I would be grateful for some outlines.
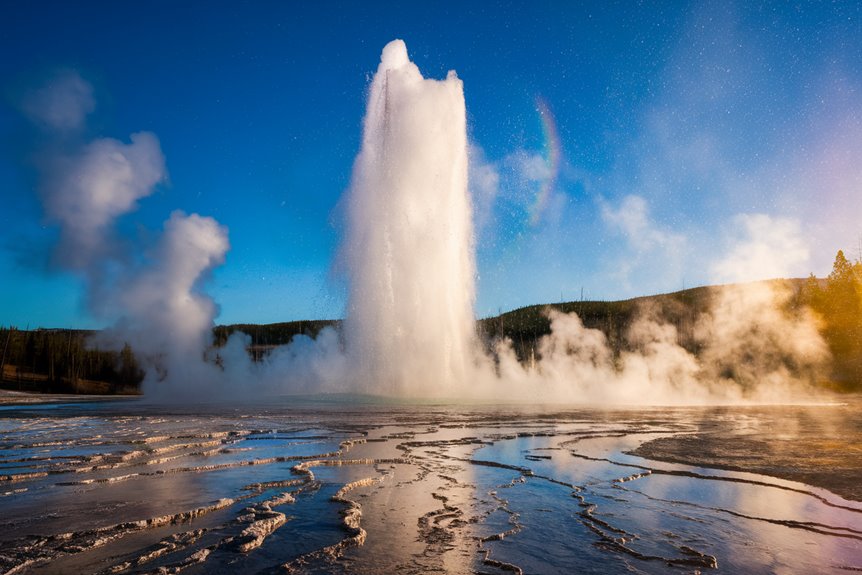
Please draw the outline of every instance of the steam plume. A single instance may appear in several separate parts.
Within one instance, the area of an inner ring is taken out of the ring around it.
[[[205,364],[204,355],[212,344],[212,328],[217,309],[212,299],[197,291],[199,279],[223,261],[228,247],[227,231],[214,220],[194,214],[189,215],[176,211],[165,224],[162,236],[150,257],[150,263],[121,283],[119,297],[124,316],[115,329],[161,376],[168,376],[181,387],[194,388],[213,380],[213,374],[201,373],[201,364]],[[151,374],[147,381],[151,392],[158,392]]]
[[[347,197],[349,216],[344,250],[350,274],[350,289],[345,334],[348,351],[360,377],[359,388],[388,394],[411,395],[432,388],[442,394],[451,393],[464,381],[475,344],[473,333],[474,270],[471,213],[467,189],[467,148],[465,110],[462,83],[452,71],[444,81],[425,79],[409,59],[404,41],[394,40],[385,46],[370,92],[361,150],[355,164],[353,181]]]
[[[156,186],[166,175],[164,161],[157,138],[150,132],[132,134],[130,144],[107,138],[95,140],[69,156],[55,157],[43,191],[43,204],[47,216],[60,225],[62,237],[57,252],[59,261],[74,269],[86,268],[106,252],[109,235],[117,218],[134,210],[138,200],[151,194]]]
[[[314,339],[301,335],[255,364],[248,357],[249,336],[234,334],[223,348],[213,350],[211,331],[217,307],[201,290],[203,279],[223,261],[228,247],[227,231],[211,218],[173,212],[156,244],[138,248],[143,258],[107,247],[117,219],[131,212],[165,177],[164,161],[155,135],[135,133],[128,144],[106,138],[87,143],[50,161],[42,196],[47,215],[61,227],[60,262],[87,277],[96,308],[110,310],[116,324],[102,336],[106,342],[130,342],[145,362],[147,392],[165,397],[205,393],[209,398],[241,395],[249,384],[262,393],[357,391],[394,396],[559,402],[664,404],[754,400],[784,400],[803,389],[827,354],[812,317],[804,310],[787,311],[792,291],[766,282],[716,290],[711,308],[684,334],[657,309],[644,308],[628,328],[623,347],[613,347],[601,331],[588,328],[577,315],[550,311],[551,333],[537,341],[534,355],[522,363],[509,340],[496,341],[488,354],[473,331],[474,275],[472,216],[467,184],[468,157],[463,86],[453,71],[442,81],[424,79],[399,39],[385,46],[370,91],[362,144],[346,199],[348,214],[342,254],[349,272],[348,316],[342,333],[326,328]],[[796,224],[759,215],[740,215],[741,237],[714,267],[716,278],[728,281],[765,269],[778,276],[807,256]],[[59,134],[88,113],[88,85],[61,83],[63,96],[41,91],[38,99],[66,112],[59,114],[30,114],[53,126]],[[682,242],[674,235],[654,232],[649,224],[645,204],[634,197],[620,214],[607,209],[605,215],[630,235],[647,234],[650,245],[665,246]],[[65,96],[78,102],[56,106]]]
[[[55,253],[58,264],[80,274],[86,281],[90,307],[95,314],[115,323],[98,336],[98,344],[117,348],[129,342],[145,365],[148,383],[169,377],[181,387],[192,388],[197,382],[211,378],[211,366],[203,356],[211,345],[211,332],[217,308],[211,299],[198,292],[199,283],[213,267],[221,263],[228,248],[227,232],[212,219],[175,212],[165,224],[163,233],[154,246],[125,246],[114,237],[117,219],[136,210],[138,201],[150,195],[166,177],[165,161],[156,136],[145,131],[131,135],[129,144],[108,137],[80,143],[69,137],[68,130],[81,130],[86,116],[95,107],[91,86],[75,73],[65,72],[34,93],[23,107],[31,117],[65,144],[53,147],[43,163],[43,184],[40,189],[45,214],[60,227],[60,240]]]
[[[92,86],[87,82],[75,71],[67,70],[56,74],[49,80],[47,84],[31,92],[22,104],[23,111],[30,119],[43,128],[60,134],[78,131],[84,127],[86,118],[95,108],[95,103]]]

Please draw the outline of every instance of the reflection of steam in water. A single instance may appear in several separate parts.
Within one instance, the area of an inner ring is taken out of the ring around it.
[[[385,428],[370,435],[369,442],[356,448],[356,454],[396,452],[409,461],[410,465],[391,465],[383,468],[387,478],[362,493],[362,524],[369,532],[364,546],[352,552],[351,557],[357,564],[369,566],[369,572],[385,573],[400,572],[422,572],[471,573],[475,554],[467,529],[474,517],[471,502],[474,487],[470,482],[470,466],[449,457],[449,448],[458,449],[462,443],[453,444],[446,437],[449,433],[436,427],[402,428]]]

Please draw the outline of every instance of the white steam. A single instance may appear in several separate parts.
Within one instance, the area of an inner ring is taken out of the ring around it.
[[[348,223],[344,249],[350,276],[350,286],[345,337],[360,389],[399,395],[413,395],[429,388],[452,394],[466,379],[471,352],[475,347],[473,322],[474,276],[472,221],[467,186],[468,162],[463,84],[452,71],[444,81],[424,79],[415,64],[410,62],[404,42],[396,39],[385,46],[378,69],[371,85],[361,150],[355,164],[353,181],[347,197]]]
[[[43,206],[48,217],[60,225],[62,237],[57,251],[63,263],[73,268],[86,267],[94,259],[104,254],[111,230],[117,218],[134,210],[138,200],[152,194],[155,185],[164,180],[166,175],[164,160],[157,138],[150,132],[133,133],[129,144],[107,138],[99,139],[85,145],[73,155],[54,158],[52,171],[42,189]]]
[[[217,309],[212,299],[197,290],[199,281],[212,269],[223,262],[228,246],[227,231],[212,219],[195,214],[189,215],[176,211],[165,224],[163,233],[146,266],[120,283],[119,299],[125,316],[117,328],[122,336],[157,372],[189,387],[196,387],[212,378],[208,368],[202,375],[200,364],[204,363],[204,354],[212,344],[212,328]],[[158,388],[150,385],[148,391],[157,392]]]
[[[87,117],[95,108],[95,101],[92,86],[82,78],[76,71],[63,71],[54,75],[46,85],[30,93],[25,99],[22,106],[24,113],[34,122],[44,128],[55,132],[64,133],[77,131],[83,128]]]
[[[624,335],[620,351],[616,355],[602,331],[586,328],[576,315],[550,311],[551,333],[539,340],[534,361],[520,363],[509,341],[497,344],[498,378],[485,379],[485,393],[504,390],[505,397],[600,404],[679,404],[746,401],[781,402],[814,395],[811,384],[828,359],[828,349],[818,331],[816,320],[807,309],[795,309],[790,303],[795,294],[792,283],[778,281],[762,281],[711,288],[709,308],[695,318],[682,317],[674,323],[661,315],[659,308],[642,307]],[[774,219],[764,215],[742,215],[737,218],[739,236],[713,266],[716,281],[737,281],[762,274],[766,277],[782,277],[808,259],[798,224],[792,220]],[[655,240],[649,226],[641,226],[643,210],[634,209],[635,217],[622,218],[635,238],[642,235],[647,242]],[[679,333],[678,325],[686,328],[687,334]]]
[[[592,404],[677,404],[700,403],[715,399],[698,379],[700,367],[696,358],[678,344],[676,329],[671,325],[657,322],[646,317],[639,318],[629,329],[627,339],[637,351],[624,351],[616,357],[604,333],[597,329],[586,328],[577,315],[550,311],[551,333],[538,341],[536,362],[519,363],[509,341],[500,342],[495,350],[498,362],[498,377],[484,381],[484,394],[491,388],[497,388],[505,397],[523,401],[587,403]]]
[[[660,268],[662,277],[670,281],[682,279],[688,248],[685,236],[667,229],[662,229],[651,216],[649,206],[643,197],[635,195],[627,195],[616,209],[604,200],[600,198],[601,216],[608,228],[624,237],[634,257],[613,261],[611,274],[622,284],[631,289],[631,278],[638,272],[653,271]]]
[[[60,227],[60,240],[55,253],[57,263],[82,275],[89,290],[89,303],[94,313],[115,323],[97,337],[98,344],[117,347],[130,343],[147,371],[147,384],[169,376],[176,389],[192,389],[218,371],[204,356],[212,343],[212,326],[217,310],[213,301],[199,291],[199,284],[214,267],[222,263],[228,247],[227,231],[210,218],[173,212],[160,237],[154,246],[125,246],[115,239],[115,228],[119,218],[134,211],[139,201],[153,193],[155,186],[166,179],[165,161],[156,136],[145,131],[131,135],[129,144],[105,137],[88,142],[75,140],[66,132],[83,129],[85,117],[95,106],[90,85],[74,73],[65,72],[31,95],[24,105],[27,114],[64,143],[54,147],[42,164],[44,172],[40,192],[46,216]]]
[[[539,339],[529,356],[518,358],[511,340],[496,341],[488,352],[475,334],[473,312],[475,267],[471,208],[468,191],[468,153],[463,86],[453,71],[442,81],[424,79],[399,39],[386,45],[370,88],[361,149],[346,198],[347,220],[342,254],[349,274],[348,314],[342,331],[326,328],[314,339],[302,335],[253,363],[249,356],[250,337],[237,333],[222,348],[212,348],[212,331],[217,305],[200,290],[203,279],[223,260],[228,247],[227,231],[210,218],[173,212],[156,245],[139,249],[143,258],[104,248],[118,218],[128,213],[165,178],[164,160],[154,135],[136,133],[128,144],[106,139],[81,144],[76,152],[51,161],[43,193],[46,214],[62,228],[59,252],[65,265],[85,275],[100,308],[111,310],[117,323],[102,336],[114,342],[130,342],[146,366],[146,392],[164,398],[257,398],[263,393],[363,392],[391,396],[499,401],[658,404],[786,400],[803,390],[828,354],[811,315],[788,305],[794,291],[773,281],[714,289],[709,310],[698,317],[668,317],[666,309],[642,308],[618,340],[611,343],[602,331],[586,327],[579,316],[550,311],[551,333]],[[729,281],[759,273],[780,277],[806,260],[807,252],[795,222],[745,214],[737,219],[742,235],[713,266],[716,280]],[[684,245],[681,237],[653,226],[644,200],[631,195],[618,210],[606,207],[603,218],[649,252],[670,253]],[[79,103],[62,106],[63,96],[39,91],[41,100],[83,118],[89,86],[62,92]],[[481,154],[474,149],[473,172],[483,177],[478,187],[492,197],[498,182],[495,171],[481,169]]]
[[[741,214],[735,217],[735,223],[743,238],[733,243],[727,255],[712,265],[712,281],[723,283],[738,282],[779,277],[788,277],[795,272],[799,272],[809,260],[809,250],[802,236],[802,231],[799,222],[793,219],[772,217],[766,214]]]
[[[707,313],[696,327],[696,337],[704,344],[700,357],[705,367],[705,374],[710,380],[741,385],[749,395],[763,401],[776,400],[800,389],[806,380],[812,380],[829,356],[828,348],[819,333],[816,319],[808,309],[801,309],[789,314],[788,305],[795,294],[790,284],[778,282],[754,282],[750,283],[736,283],[721,290]],[[752,278],[787,277],[808,262],[809,253],[798,221],[785,218],[774,218],[764,214],[739,214],[735,220],[740,237],[712,267],[714,282],[739,282]]]
[[[350,299],[343,342],[334,330],[325,330],[316,341],[303,337],[271,354],[258,369],[261,379],[277,386],[280,378],[291,391],[360,391],[388,395],[486,400],[636,404],[679,404],[746,401],[783,401],[808,390],[809,377],[828,355],[812,319],[805,311],[787,311],[790,291],[773,282],[715,289],[709,311],[677,325],[664,317],[659,309],[641,309],[615,347],[600,330],[587,328],[577,315],[550,311],[551,333],[539,340],[530,358],[517,357],[511,341],[498,341],[490,355],[480,349],[470,310],[473,296],[472,240],[465,174],[467,153],[462,85],[451,72],[444,82],[425,81],[408,58],[401,40],[386,46],[370,91],[363,142],[348,195],[349,221],[343,250],[350,272]],[[808,257],[794,222],[745,215],[738,218],[742,239],[733,243],[715,267],[718,278],[733,278],[759,269],[779,277]],[[684,247],[684,238],[651,225],[645,202],[631,195],[617,211],[607,207],[603,216],[645,250],[664,253],[665,261]],[[480,156],[473,150],[473,174],[483,175],[475,167]]]

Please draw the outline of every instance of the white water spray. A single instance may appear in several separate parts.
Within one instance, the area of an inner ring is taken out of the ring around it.
[[[342,333],[327,327],[314,340],[302,335],[254,363],[246,352],[251,338],[237,332],[223,348],[212,349],[212,328],[217,307],[199,290],[210,269],[222,262],[228,246],[226,230],[209,218],[174,213],[156,246],[137,245],[144,258],[110,245],[118,217],[129,213],[164,177],[164,160],[154,135],[136,134],[129,145],[105,138],[79,147],[82,151],[47,162],[43,198],[47,214],[61,225],[60,261],[86,278],[90,303],[117,323],[99,337],[113,344],[131,343],[145,367],[147,392],[163,400],[259,397],[260,393],[361,392],[384,396],[491,401],[667,404],[748,401],[784,401],[803,390],[829,357],[811,313],[786,313],[791,291],[753,285],[720,289],[711,308],[694,322],[691,336],[700,351],[695,355],[683,346],[676,326],[656,310],[645,309],[631,323],[622,348],[614,349],[603,332],[585,327],[578,315],[551,314],[551,333],[537,341],[534,362],[521,363],[510,340],[497,341],[491,354],[484,353],[474,332],[474,246],[467,181],[468,160],[463,86],[452,71],[444,81],[426,80],[408,57],[404,43],[397,39],[385,47],[370,91],[362,144],[345,202],[348,216],[342,253],[350,279],[348,314]],[[797,234],[795,227],[759,217],[743,219],[749,239],[732,250],[720,270],[756,270],[782,260]],[[68,145],[91,105],[84,80],[72,78],[57,97],[47,93],[39,102],[65,102],[62,115],[34,115]]]
[[[361,151],[355,163],[352,185],[348,193],[348,222],[344,248],[350,279],[345,338],[359,389],[389,395],[451,395],[465,381],[475,346],[473,307],[474,297],[474,273],[472,221],[467,184],[468,161],[463,83],[452,70],[443,81],[425,79],[409,59],[404,41],[394,40],[385,47],[370,90]]]

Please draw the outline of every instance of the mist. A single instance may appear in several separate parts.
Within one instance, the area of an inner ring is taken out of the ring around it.
[[[466,378],[471,349],[475,348],[473,323],[474,281],[472,218],[468,194],[466,118],[462,83],[452,71],[443,81],[424,79],[415,64],[410,62],[404,42],[396,39],[385,47],[369,93],[361,149],[354,168],[353,181],[347,193],[348,221],[342,252],[349,274],[349,293],[345,331],[348,355],[364,381],[359,381],[359,389],[387,394],[414,395],[432,387],[444,394],[455,393]]]
[[[656,309],[644,307],[628,328],[622,349],[615,349],[600,330],[587,328],[577,315],[548,310],[552,333],[541,338],[530,358],[518,358],[511,340],[485,342],[476,334],[474,314],[476,268],[474,259],[473,202],[468,189],[469,158],[463,84],[453,71],[443,80],[424,79],[400,39],[386,45],[369,90],[362,142],[344,202],[347,211],[338,258],[348,275],[347,315],[341,329],[326,328],[313,339],[303,335],[252,362],[249,336],[236,332],[223,347],[214,347],[212,333],[219,307],[204,290],[207,279],[229,251],[228,231],[212,218],[175,211],[153,239],[117,240],[116,227],[168,177],[157,136],[144,132],[131,135],[128,143],[107,138],[86,141],[69,133],[80,130],[95,105],[90,85],[68,73],[37,92],[24,108],[30,118],[64,144],[46,153],[40,193],[46,217],[61,230],[54,258],[58,266],[80,275],[86,281],[89,310],[112,323],[92,343],[107,348],[130,344],[145,368],[144,393],[160,401],[255,400],[277,394],[359,393],[413,399],[506,402],[658,405],[798,401],[815,397],[813,382],[829,357],[815,317],[805,309],[791,311],[792,288],[779,282],[734,283],[715,290],[709,307],[684,335]],[[716,283],[738,282],[760,272],[779,278],[808,256],[798,225],[758,214],[741,216],[726,240],[726,253],[711,269]],[[647,226],[645,207],[633,200],[616,212],[606,208],[604,217],[629,231],[631,241],[677,245],[676,236],[658,236]]]
[[[63,71],[31,94],[22,107],[30,119],[45,132],[47,143],[39,158],[40,180],[39,193],[47,220],[60,228],[52,260],[58,269],[76,273],[84,280],[87,292],[86,304],[95,317],[111,322],[113,326],[97,334],[90,344],[113,350],[131,345],[146,371],[144,389],[157,394],[162,392],[155,382],[169,381],[170,393],[191,390],[205,381],[215,366],[204,359],[212,343],[211,331],[218,306],[200,290],[202,281],[213,268],[222,263],[229,246],[226,229],[210,218],[175,211],[151,245],[122,238],[116,229],[120,219],[136,210],[140,201],[154,193],[156,186],[168,178],[164,159],[157,136],[148,132],[131,133],[128,143],[111,138],[85,139],[86,118],[95,108],[92,87],[76,73]]]

